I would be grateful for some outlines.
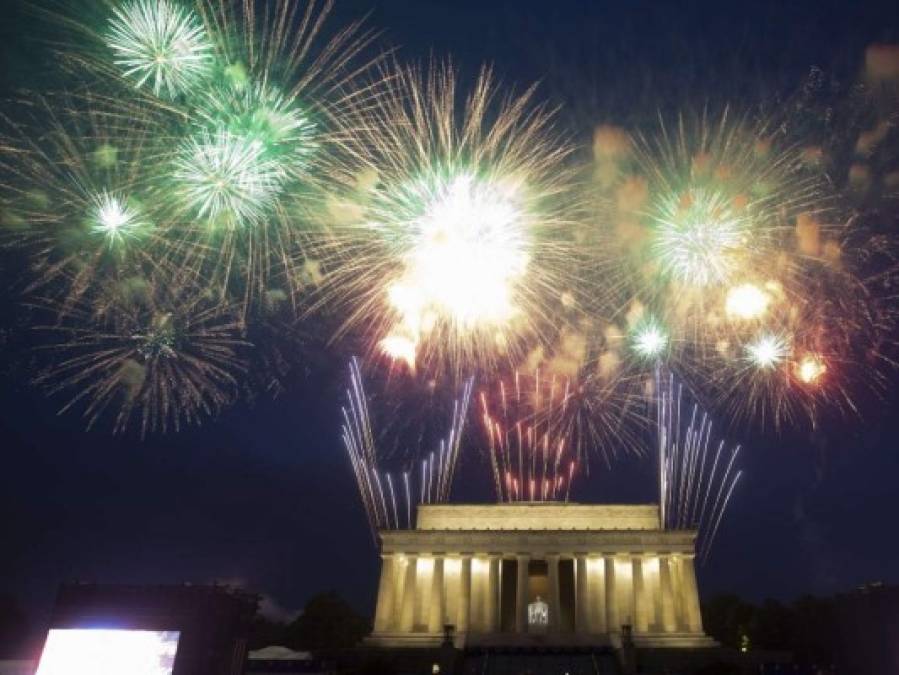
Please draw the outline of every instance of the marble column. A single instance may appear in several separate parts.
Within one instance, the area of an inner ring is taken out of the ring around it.
[[[390,629],[394,612],[394,602],[395,592],[394,588],[395,572],[394,556],[390,554],[382,554],[382,566],[378,592],[374,628],[374,632],[384,632]]]
[[[694,556],[685,556],[681,561],[682,569],[681,579],[682,590],[686,612],[687,629],[691,632],[702,632],[702,622],[695,571],[694,560]]]
[[[597,557],[594,561],[592,578],[590,584],[590,594],[593,605],[593,610],[591,620],[593,631],[599,633],[607,633],[607,623],[606,608],[605,575],[603,559]]]
[[[400,620],[403,604],[403,589],[405,574],[405,563],[404,556],[400,555],[394,555],[393,572],[393,605],[393,615],[390,621],[391,630],[395,631],[399,629]]]
[[[612,633],[620,632],[621,628],[618,613],[617,590],[615,580],[615,558],[611,555],[604,556],[605,586],[606,624],[606,628],[607,632]]]
[[[648,615],[648,630],[654,632],[661,632],[661,599],[659,575],[658,558],[653,554],[649,554],[643,557],[643,576],[644,590],[646,594],[646,604]]]
[[[633,631],[644,633],[649,631],[649,617],[648,598],[646,590],[646,586],[643,574],[643,560],[642,555],[633,555],[632,564],[633,608],[634,606]]]
[[[434,559],[429,607],[428,631],[432,633],[443,631],[445,607],[444,576],[444,556],[438,555]]]
[[[576,622],[575,629],[577,633],[587,634],[591,633],[590,616],[589,589],[588,581],[587,562],[585,554],[578,554],[576,557],[576,568],[575,572],[576,576]]]
[[[461,633],[465,633],[469,630],[471,595],[471,567],[472,559],[470,555],[463,555],[461,559],[459,596],[458,607],[458,615],[456,625],[456,630]]]
[[[488,565],[487,584],[485,594],[486,631],[497,632],[499,628],[499,604],[498,600],[500,588],[499,569],[500,558],[496,555],[489,556]]]
[[[671,573],[672,599],[674,607],[676,630],[679,632],[686,630],[687,623],[686,616],[686,609],[684,601],[683,589],[681,560],[680,556],[672,556],[669,561],[669,565]]]
[[[677,629],[672,583],[672,577],[670,563],[670,557],[666,555],[659,555],[659,583],[660,585],[659,594],[661,602],[661,630],[664,632],[675,632]]]
[[[515,625],[517,633],[523,633],[527,632],[528,620],[528,593],[529,571],[528,569],[530,560],[528,555],[518,555],[517,560],[516,601],[516,620]]]
[[[559,555],[549,555],[547,558],[548,571],[549,597],[547,601],[549,606],[549,623],[548,627],[550,632],[560,632],[561,628],[561,609],[559,579]]]
[[[417,571],[417,555],[406,555],[406,567],[404,571],[403,592],[403,598],[400,619],[400,631],[405,632],[413,632],[415,619],[415,610]]]

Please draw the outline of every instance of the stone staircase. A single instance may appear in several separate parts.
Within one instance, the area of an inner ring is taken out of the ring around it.
[[[621,671],[615,653],[610,650],[585,651],[581,650],[519,650],[513,651],[491,650],[478,650],[466,654],[461,672],[465,675],[620,675]]]

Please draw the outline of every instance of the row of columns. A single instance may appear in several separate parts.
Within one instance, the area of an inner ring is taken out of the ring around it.
[[[622,624],[630,623],[636,633],[656,632],[663,633],[685,632],[701,634],[702,628],[693,556],[630,556],[616,555],[594,556],[581,554],[574,556],[575,574],[575,632],[588,634],[617,632]],[[452,623],[460,633],[474,631],[497,632],[500,628],[500,555],[490,555],[486,561],[486,574],[480,599],[484,605],[480,625],[472,627],[472,555],[459,555],[459,578],[454,617],[447,610],[447,586],[444,556],[434,556],[429,588],[418,588],[418,559],[417,555],[398,556],[384,554],[375,619],[375,631],[410,633],[421,627],[432,633],[440,633],[445,623]],[[530,555],[518,555],[515,606],[515,633],[527,632],[528,595]],[[560,631],[561,605],[559,578],[560,555],[549,555],[544,558],[547,562],[549,593],[549,631]],[[416,605],[424,601],[422,621],[416,626]]]

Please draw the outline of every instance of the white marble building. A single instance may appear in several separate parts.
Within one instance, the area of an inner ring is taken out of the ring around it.
[[[698,647],[715,644],[703,633],[694,566],[695,532],[661,530],[657,505],[588,505],[564,503],[521,503],[489,505],[425,505],[418,508],[417,529],[381,532],[382,568],[371,644],[394,647],[433,646],[441,641],[445,625],[453,625],[456,645],[620,645],[622,625],[630,625],[636,646]]]

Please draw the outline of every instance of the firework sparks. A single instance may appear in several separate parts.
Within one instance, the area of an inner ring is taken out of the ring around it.
[[[634,330],[632,337],[632,347],[635,353],[640,357],[644,359],[655,359],[663,354],[668,345],[669,339],[667,334],[661,325],[654,319],[650,317],[641,321]]]
[[[280,159],[285,171],[300,179],[305,177],[312,156],[320,147],[320,131],[310,118],[297,104],[269,85],[232,81],[223,86],[207,89],[197,110],[201,125],[209,130],[226,132],[230,136],[257,143],[268,157]]]
[[[721,388],[729,417],[758,423],[808,420],[813,426],[824,402],[852,411],[855,384],[884,383],[878,365],[896,318],[891,299],[885,299],[897,269],[895,247],[855,216],[841,224],[832,190],[800,146],[792,144],[784,129],[773,122],[749,123],[726,112],[718,118],[679,119],[672,135],[663,121],[657,138],[632,137],[628,143],[616,143],[614,154],[597,150],[597,208],[621,225],[591,233],[597,272],[594,315],[604,317],[626,315],[626,321],[614,320],[614,331],[626,336],[634,357],[625,366],[651,376],[649,369],[664,354],[666,366],[696,381]],[[605,144],[614,136],[607,131],[597,137]],[[829,375],[823,379],[819,364]],[[645,317],[655,318],[655,327]]]
[[[176,183],[178,196],[195,216],[213,223],[223,222],[229,226],[254,225],[273,209],[273,202],[285,179],[281,165],[266,158],[260,141],[232,135],[226,132],[214,134],[204,134],[185,142],[174,165],[172,177]]]
[[[369,173],[376,178],[352,199],[359,216],[341,234],[355,251],[355,263],[336,270],[328,287],[327,301],[354,307],[342,330],[349,330],[364,318],[381,326],[381,349],[411,362],[407,354],[414,348],[416,363],[439,363],[467,369],[496,362],[497,357],[519,352],[528,339],[540,336],[551,313],[547,303],[560,301],[565,292],[566,236],[573,206],[563,198],[571,175],[560,165],[571,149],[555,142],[549,132],[551,116],[541,107],[531,107],[532,91],[491,105],[495,90],[490,73],[483,71],[459,115],[454,73],[450,68],[434,68],[426,76],[413,69],[397,69],[391,81],[391,90],[369,114],[369,131],[357,137],[358,174]]]
[[[738,268],[740,254],[747,244],[749,225],[745,216],[736,212],[729,199],[719,193],[696,189],[691,191],[669,195],[663,200],[655,217],[656,235],[653,246],[663,271],[678,281],[689,286],[702,287],[725,283],[732,278]]]
[[[66,312],[64,322],[41,327],[62,339],[52,347],[53,365],[47,367],[37,380],[54,394],[68,393],[69,398],[62,411],[81,405],[90,428],[108,413],[116,432],[125,431],[137,417],[141,434],[179,428],[183,423],[198,424],[203,417],[215,414],[234,400],[237,392],[237,379],[244,367],[239,352],[246,345],[239,337],[238,325],[227,311],[198,294],[187,293],[163,283],[131,278],[88,302],[86,298]],[[51,300],[42,305],[56,314],[57,309]]]
[[[799,380],[806,385],[812,385],[817,384],[827,371],[826,366],[820,356],[811,354],[805,356],[796,366],[795,372]]]
[[[659,392],[657,400],[657,432],[661,521],[665,529],[695,529],[697,533],[697,548],[701,561],[707,559],[722,519],[742,472],[734,468],[741,446],[727,448],[724,440],[714,441],[712,420],[697,404],[685,404],[683,386],[675,382],[673,376],[664,377],[660,374],[658,380]]]
[[[349,457],[359,491],[374,538],[380,529],[412,528],[416,504],[444,503],[449,500],[459,456],[473,385],[470,379],[463,385],[460,397],[454,401],[448,431],[437,443],[437,447],[420,459],[414,459],[400,472],[385,470],[385,454],[380,450],[377,442],[360,362],[354,357],[350,362],[349,386],[346,392],[346,404],[342,409],[341,439]],[[405,501],[405,509],[397,506],[397,484],[402,486],[400,499]],[[400,515],[406,516],[404,524]]]
[[[32,105],[24,105],[20,121],[4,119],[0,165],[6,180],[0,184],[0,201],[6,218],[21,225],[3,230],[3,238],[23,248],[35,273],[30,289],[52,290],[54,296],[67,296],[73,302],[99,282],[120,272],[134,273],[132,267],[145,258],[146,247],[156,235],[159,222],[158,211],[144,200],[151,180],[142,172],[155,155],[158,142],[154,136],[155,128],[148,116],[133,119],[128,135],[123,135],[114,103],[102,97],[69,95],[38,100]]]
[[[497,501],[567,501],[577,472],[577,461],[570,446],[570,438],[563,420],[570,383],[553,377],[542,380],[538,372],[532,377],[524,377],[516,373],[511,383],[500,381],[497,394],[489,399],[485,392],[481,393],[481,417],[484,431],[488,440],[488,452],[494,478]]]
[[[520,283],[528,264],[527,244],[515,193],[503,191],[496,185],[480,183],[470,174],[449,177],[425,188],[427,194],[410,197],[421,204],[421,216],[413,220],[414,233],[403,276],[388,288],[390,304],[400,314],[403,329],[414,335],[422,333],[434,317],[444,317],[461,331],[504,325],[517,313],[512,297],[515,284]]]
[[[739,320],[758,319],[764,315],[771,300],[770,296],[756,285],[747,283],[733,287],[728,291],[725,302],[725,309],[727,316]]]
[[[783,362],[788,356],[790,349],[789,339],[785,336],[771,333],[763,333],[753,341],[746,345],[746,357],[753,366],[763,370],[771,370]]]
[[[168,0],[134,0],[121,7],[114,8],[107,35],[107,44],[112,51],[115,64],[121,69],[124,76],[133,81],[137,87],[150,86],[154,94],[172,99],[187,93],[211,75],[213,67],[213,45],[198,15]]]
[[[148,226],[147,222],[142,219],[140,210],[136,207],[129,204],[126,198],[103,191],[93,198],[95,205],[91,227],[94,231],[106,238],[110,246],[118,244],[125,238],[136,236]]]

